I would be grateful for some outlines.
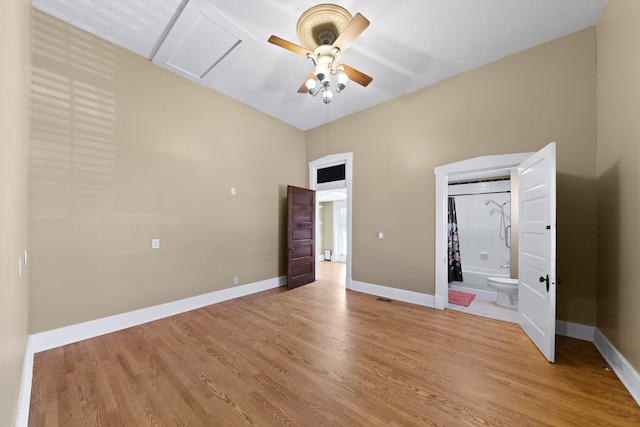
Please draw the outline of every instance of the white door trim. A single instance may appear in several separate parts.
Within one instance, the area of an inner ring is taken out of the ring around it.
[[[346,187],[347,195],[346,203],[347,207],[347,243],[346,272],[345,285],[347,290],[352,288],[351,262],[352,258],[352,180],[353,160],[353,152],[348,153],[332,154],[316,160],[309,162],[309,188],[316,191],[337,188],[342,188]],[[345,163],[345,181],[340,181],[336,183],[317,184],[317,169],[330,166],[340,165]],[[319,235],[319,227],[316,227],[316,242],[320,242]],[[318,276],[318,260],[316,256],[316,280]],[[319,218],[319,206],[317,203],[316,208],[316,218]]]
[[[448,255],[447,242],[448,238],[447,231],[448,214],[447,210],[448,186],[449,182],[471,179],[478,179],[503,175],[510,175],[510,170],[532,155],[533,153],[512,154],[478,157],[434,168],[435,180],[435,262],[434,266],[435,274],[435,284],[434,307],[440,309],[448,308]]]

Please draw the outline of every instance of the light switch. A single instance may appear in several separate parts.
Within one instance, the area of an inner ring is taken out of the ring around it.
[[[231,187],[231,195],[234,196],[236,195],[236,187]]]
[[[378,240],[383,240],[383,232],[378,232],[377,235]]]

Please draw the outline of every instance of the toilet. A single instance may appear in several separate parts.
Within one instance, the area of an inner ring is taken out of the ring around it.
[[[506,277],[490,277],[486,280],[489,287],[497,292],[496,304],[500,306],[511,308],[518,308],[518,279],[514,279]]]

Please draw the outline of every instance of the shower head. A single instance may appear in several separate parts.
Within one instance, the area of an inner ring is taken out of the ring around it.
[[[502,205],[495,201],[496,200],[491,199],[487,199],[485,203],[485,205],[489,205],[491,203],[495,204],[498,207],[502,209],[506,204],[510,202],[511,201],[508,201],[502,204]]]

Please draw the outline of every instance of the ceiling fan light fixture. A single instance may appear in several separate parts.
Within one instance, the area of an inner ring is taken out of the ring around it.
[[[309,94],[314,95],[316,91],[316,80],[314,79],[308,79],[305,83],[305,85],[307,89]]]
[[[302,45],[312,51],[317,47],[324,44],[332,45],[339,34],[343,32],[353,17],[347,10],[340,6],[333,4],[319,4],[305,11],[299,18],[296,28],[297,35],[299,40]]]
[[[333,91],[329,88],[327,87],[324,92],[323,96],[323,100],[325,104],[329,104],[331,102],[333,95]]]
[[[345,73],[343,71],[338,73],[338,84],[337,86],[339,91],[342,91],[346,86],[346,84],[349,80],[349,76]]]
[[[268,41],[273,44],[310,59],[314,65],[314,70],[298,90],[299,93],[307,93],[314,97],[323,92],[323,100],[326,104],[330,103],[334,93],[339,93],[344,90],[348,81],[352,80],[365,88],[371,82],[372,78],[351,67],[341,63],[342,54],[357,37],[368,27],[370,22],[358,12],[353,17],[346,9],[334,4],[320,4],[305,11],[298,20],[297,31],[302,46],[287,41],[276,36],[271,36]],[[336,77],[332,83],[332,76]]]

